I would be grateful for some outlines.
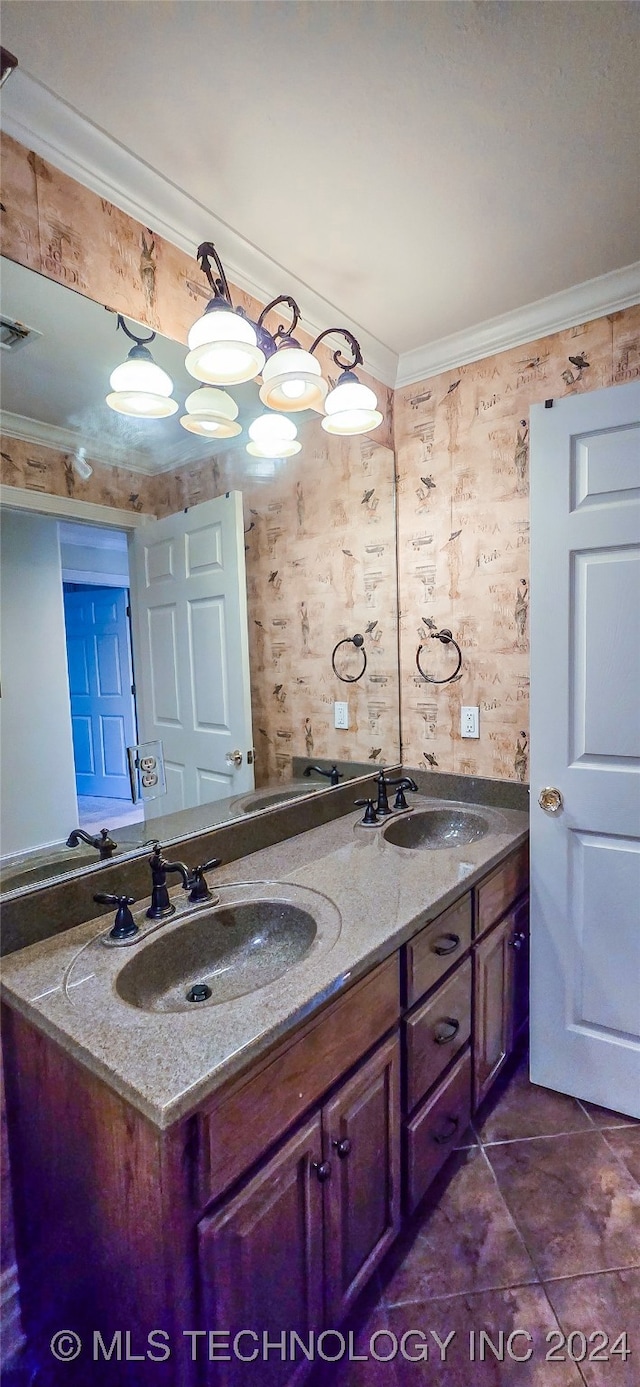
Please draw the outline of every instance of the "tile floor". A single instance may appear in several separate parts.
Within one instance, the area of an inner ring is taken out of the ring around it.
[[[387,1363],[374,1360],[333,1363],[314,1374],[313,1387],[481,1387],[640,1387],[640,1123],[530,1084],[523,1060],[453,1157],[453,1169],[435,1185],[428,1203],[384,1262],[343,1333],[353,1330],[356,1353],[366,1354],[373,1333],[377,1353],[383,1358],[405,1334],[405,1352]],[[25,1365],[1,1378],[6,1387],[58,1387],[49,1370],[32,1372]],[[500,1353],[500,1334],[504,1335],[504,1362],[495,1356],[488,1344],[481,1362],[480,1333],[485,1330]],[[632,1353],[626,1359],[612,1349],[626,1331]],[[447,1346],[443,1362],[436,1337]],[[426,1341],[429,1357],[418,1360]]]
[[[78,825],[88,832],[99,832],[102,827],[141,822],[144,818],[144,806],[140,803],[132,804],[129,800],[86,796],[78,796]]]
[[[429,1348],[428,1360],[410,1361],[400,1353],[390,1362],[338,1363],[318,1373],[317,1387],[421,1387],[584,1387],[640,1387],[640,1123],[530,1084],[524,1059],[496,1099],[466,1136],[467,1146],[455,1154],[453,1175],[442,1180],[402,1240],[390,1254],[346,1329],[353,1329],[357,1352],[367,1353],[371,1334],[383,1330],[376,1349],[382,1357],[407,1333],[406,1352],[417,1358],[423,1341],[409,1331],[422,1331]],[[485,1361],[479,1361],[481,1330],[487,1331],[499,1350],[503,1330],[505,1361],[498,1361],[487,1344]],[[626,1359],[610,1350],[626,1330],[632,1354]],[[436,1342],[453,1334],[443,1362]],[[513,1358],[508,1357],[507,1339],[515,1329],[529,1332],[511,1339]],[[477,1356],[471,1361],[472,1333]]]

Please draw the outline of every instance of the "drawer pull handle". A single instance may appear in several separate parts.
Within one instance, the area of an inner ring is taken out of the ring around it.
[[[459,1117],[446,1117],[446,1123],[451,1125],[449,1129],[439,1134],[434,1134],[433,1139],[436,1144],[445,1144],[452,1140],[456,1133],[459,1125]]]
[[[318,1162],[313,1160],[312,1165],[316,1173],[317,1178],[320,1183],[326,1182],[331,1177],[331,1163],[328,1161]]]
[[[451,941],[448,943],[441,942],[433,944],[433,952],[439,956],[446,956],[456,951],[460,944],[460,938],[457,934],[451,933],[446,933],[439,936],[439,941]]]
[[[351,1142],[349,1138],[338,1139],[333,1140],[332,1144],[334,1147],[339,1158],[344,1159],[348,1156],[351,1150]]]
[[[453,1018],[446,1018],[434,1031],[434,1040],[437,1045],[445,1045],[453,1041],[460,1028],[460,1022]]]

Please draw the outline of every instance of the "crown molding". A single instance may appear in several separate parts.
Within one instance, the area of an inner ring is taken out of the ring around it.
[[[398,355],[311,288],[239,234],[210,209],[194,199],[91,122],[22,69],[17,68],[3,94],[1,126],[8,135],[179,248],[193,258],[200,242],[213,239],[233,285],[263,303],[284,292],[292,293],[305,308],[300,322],[313,338],[339,316],[360,341],[366,370],[382,383],[391,387],[395,385]]]
[[[402,354],[399,358],[396,388],[410,385],[441,373],[531,342],[548,335],[640,303],[640,261],[536,301],[528,305]]]
[[[136,454],[130,449],[122,449],[106,444],[98,450],[91,444],[87,445],[81,432],[68,429],[6,411],[0,409],[0,432],[5,436],[36,445],[42,445],[71,455],[81,446],[86,448],[87,455],[91,461],[124,468],[129,471],[154,476],[160,469],[152,467],[143,459],[137,459]]]
[[[201,447],[185,438],[185,445],[177,445],[165,454],[162,464],[153,463],[144,455],[125,445],[119,446],[103,439],[98,447],[79,430],[72,430],[16,414],[0,409],[0,433],[9,438],[15,438],[28,443],[45,446],[68,454],[73,453],[80,447],[85,447],[89,460],[108,466],[114,466],[129,472],[150,476],[157,476],[187,465],[197,465],[204,461]],[[211,451],[212,457],[217,450],[213,447]]]

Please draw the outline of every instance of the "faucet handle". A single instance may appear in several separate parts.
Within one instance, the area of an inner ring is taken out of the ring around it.
[[[189,899],[192,903],[212,899],[212,893],[209,888],[206,880],[205,873],[218,867],[221,863],[220,859],[214,858],[203,864],[194,867],[190,875],[190,886]]]
[[[376,810],[371,799],[361,799],[354,802],[357,807],[365,807],[365,813],[362,820],[360,821],[362,826],[370,826],[377,825],[378,821]]]
[[[113,927],[109,933],[109,940],[120,941],[132,938],[138,933],[139,929],[129,909],[135,898],[131,898],[126,895],[120,895],[105,893],[96,893],[93,898],[95,903],[118,906]]]

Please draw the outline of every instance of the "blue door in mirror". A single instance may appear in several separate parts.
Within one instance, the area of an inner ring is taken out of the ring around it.
[[[64,599],[72,725],[77,791],[77,795],[131,799],[125,747],[136,741],[127,590],[119,588],[70,585],[65,584]]]

